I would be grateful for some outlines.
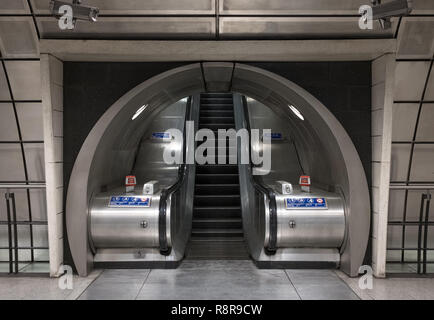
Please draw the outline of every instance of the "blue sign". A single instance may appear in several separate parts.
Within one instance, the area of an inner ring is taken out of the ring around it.
[[[270,133],[264,133],[264,137],[270,137],[272,141],[273,140],[282,140],[283,138],[283,137],[282,133],[274,133],[268,134]]]
[[[157,139],[171,139],[171,137],[170,133],[164,132],[156,132],[152,133],[152,138]]]
[[[134,196],[111,196],[109,204],[109,207],[150,207],[151,201],[152,200],[148,197]]]
[[[286,209],[327,209],[327,205],[326,200],[325,198],[285,198],[285,205]]]

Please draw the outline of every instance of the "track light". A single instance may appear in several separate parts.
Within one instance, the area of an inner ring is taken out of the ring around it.
[[[412,10],[412,0],[395,0],[382,4],[380,0],[371,0],[372,6],[373,4],[372,11],[372,20],[379,20],[381,25],[383,29],[387,29],[391,27],[390,17],[397,17],[406,16],[410,14]]]
[[[81,0],[73,0],[72,3],[68,2],[55,0],[50,0],[50,11],[52,15],[56,17],[60,20],[64,20],[65,26],[69,21],[69,24],[74,24],[76,20],[82,20],[87,21],[96,22],[99,12],[99,8],[83,5],[81,5]],[[73,26],[68,26],[67,29],[73,29]],[[59,22],[59,27],[61,26]]]

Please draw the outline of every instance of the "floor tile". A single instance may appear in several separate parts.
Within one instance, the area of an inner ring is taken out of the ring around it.
[[[295,290],[288,280],[287,276],[283,270],[260,270],[255,267],[251,261],[188,261],[179,268],[174,270],[152,270],[147,280],[139,294],[137,299],[212,299],[297,299],[299,298]]]
[[[356,300],[360,298],[353,292],[349,286],[336,275],[334,271],[330,270],[285,270],[288,276],[302,300]]]
[[[124,300],[128,300],[135,299],[149,274],[150,270],[124,269],[112,269],[110,270],[105,270],[83,293],[79,298],[81,300],[111,300],[115,299]]]

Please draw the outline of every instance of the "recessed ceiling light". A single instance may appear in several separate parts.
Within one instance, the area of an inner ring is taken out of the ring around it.
[[[288,106],[290,109],[299,119],[304,120],[304,118],[300,111],[295,107],[292,105],[288,105]]]
[[[135,113],[132,117],[132,120],[134,120],[145,110],[148,105],[148,104],[141,106]]]

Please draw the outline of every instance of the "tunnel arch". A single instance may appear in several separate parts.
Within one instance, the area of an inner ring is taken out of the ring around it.
[[[350,275],[356,275],[363,260],[369,235],[370,217],[370,203],[368,187],[364,170],[357,152],[350,138],[340,123],[324,105],[309,93],[294,83],[271,72],[255,67],[238,63],[212,62],[205,62],[187,65],[170,70],[145,81],[131,90],[114,103],[97,122],[85,140],[77,157],[71,174],[66,201],[66,224],[71,252],[79,275],[87,275],[92,267],[92,254],[89,248],[88,237],[88,205],[92,194],[98,191],[101,186],[125,176],[125,169],[131,160],[129,155],[139,142],[150,115],[186,96],[205,91],[233,91],[253,98],[289,119],[294,119],[287,105],[295,105],[301,112],[307,121],[297,123],[301,139],[305,139],[309,143],[308,135],[313,135],[318,142],[314,147],[324,153],[323,159],[310,159],[310,161],[325,161],[329,169],[326,173],[321,166],[313,166],[311,175],[340,187],[346,202],[347,234],[341,255],[341,268]],[[138,108],[147,105],[141,116],[141,121],[131,121],[132,116]]]

